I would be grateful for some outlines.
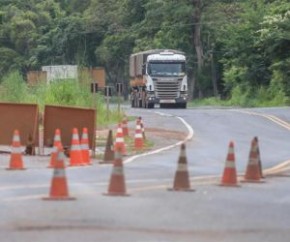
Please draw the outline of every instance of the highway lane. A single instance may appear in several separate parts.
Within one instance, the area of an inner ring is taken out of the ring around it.
[[[7,155],[1,156],[0,185],[0,203],[2,208],[0,215],[0,235],[8,241],[52,241],[78,241],[86,239],[86,241],[168,241],[172,242],[203,241],[289,241],[290,235],[288,214],[290,209],[289,177],[268,177],[265,184],[244,184],[239,188],[223,188],[216,185],[223,170],[229,141],[234,140],[238,172],[243,173],[248,160],[251,139],[256,135],[259,137],[263,167],[269,168],[289,159],[289,131],[280,125],[262,116],[245,113],[245,111],[266,114],[273,114],[288,122],[288,109],[254,109],[246,110],[197,108],[199,109],[177,110],[163,109],[147,110],[127,109],[128,114],[142,116],[145,124],[145,129],[156,128],[181,132],[186,137],[187,129],[178,117],[183,118],[194,129],[194,137],[187,143],[187,154],[192,183],[195,192],[168,192],[167,188],[171,186],[180,150],[178,146],[156,154],[138,157],[125,164],[125,173],[127,189],[131,196],[127,197],[110,197],[101,195],[106,191],[111,170],[110,165],[101,165],[94,161],[94,166],[88,167],[66,169],[70,192],[78,200],[67,202],[52,202],[40,200],[48,193],[52,171],[46,168],[47,158],[43,157],[29,158],[25,157],[26,171],[16,172],[9,172],[4,169],[7,164]],[[173,145],[179,141],[168,138],[159,144],[159,148]],[[160,115],[159,111],[168,115]],[[153,137],[157,141],[159,137]]]
[[[213,175],[220,174],[223,169],[229,142],[233,141],[235,145],[235,150],[237,170],[241,173],[246,169],[252,139],[256,136],[258,136],[263,168],[270,168],[282,162],[290,159],[289,143],[290,139],[289,130],[290,125],[286,126],[285,122],[290,121],[290,112],[287,108],[283,109],[254,109],[249,110],[245,109],[191,109],[186,111],[173,109],[162,109],[154,112],[160,113],[160,111],[169,115],[169,120],[174,128],[179,120],[175,117],[181,117],[194,129],[194,137],[187,143],[187,153],[190,167],[196,175]],[[172,158],[178,151],[178,147],[168,152]],[[166,159],[157,163],[165,165],[168,163]],[[277,114],[273,120],[273,110]],[[280,121],[276,119],[281,116]],[[289,119],[286,118],[287,112]]]

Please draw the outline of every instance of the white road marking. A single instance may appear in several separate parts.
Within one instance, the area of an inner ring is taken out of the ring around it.
[[[178,119],[184,124],[188,131],[188,135],[187,136],[184,140],[176,142],[175,144],[171,145],[155,150],[143,153],[139,155],[136,155],[124,160],[124,162],[125,164],[133,162],[136,159],[142,157],[159,153],[176,147],[177,146],[179,146],[184,143],[192,139],[194,135],[194,131],[190,125],[182,118],[177,116],[169,115],[164,113],[158,112],[154,112],[156,113],[163,116],[167,116],[174,117]]]

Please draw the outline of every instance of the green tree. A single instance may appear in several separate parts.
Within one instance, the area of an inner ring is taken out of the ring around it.
[[[7,73],[11,69],[16,68],[22,72],[40,65],[35,55],[36,50],[39,46],[39,41],[50,29],[53,18],[60,17],[61,13],[59,5],[52,0],[47,0],[40,3],[36,0],[31,0],[27,1],[6,1],[6,4],[1,5],[1,25],[0,38],[1,46],[6,49],[5,53],[9,55],[3,55],[0,56],[0,63],[9,60],[9,56],[13,53],[14,58],[10,59],[7,63],[11,68],[6,70]],[[17,61],[14,60],[17,56]]]
[[[221,42],[223,55],[221,60],[223,64],[225,89],[230,91],[232,89],[236,86],[242,85],[248,89],[254,90],[262,84],[269,84],[269,74],[267,68],[268,63],[263,51],[257,44],[257,40],[259,39],[259,33],[258,33],[261,20],[265,14],[268,6],[261,0],[256,0],[251,2],[241,3],[239,6],[240,10],[235,21],[225,25],[219,36],[219,41]]]
[[[288,1],[278,1],[272,3],[269,12],[263,19],[261,23],[261,28],[259,31],[260,37],[257,43],[264,52],[268,59],[269,65],[269,69],[271,72],[271,84],[275,83],[276,85],[280,87],[279,91],[283,91],[290,98],[290,85],[289,80],[290,76],[290,72],[289,68],[290,60],[289,54],[290,50],[290,4]]]
[[[95,46],[96,62],[97,63],[105,67],[107,72],[107,76],[110,83],[114,84],[120,81],[127,85],[128,75],[128,60],[133,48],[135,39],[134,24],[139,22],[142,15],[142,11],[143,1],[122,0],[117,2],[113,1],[94,0],[91,4],[86,13],[86,17],[90,31],[93,33],[98,33],[99,41]]]

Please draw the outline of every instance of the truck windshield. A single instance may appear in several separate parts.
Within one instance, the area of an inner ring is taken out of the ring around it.
[[[152,62],[148,64],[148,74],[154,76],[184,76],[185,74],[185,63],[179,62],[180,63],[168,62],[164,63],[166,62],[159,63],[155,62]]]

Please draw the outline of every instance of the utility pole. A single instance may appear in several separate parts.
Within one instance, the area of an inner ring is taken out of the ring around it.
[[[120,100],[121,102],[120,98],[123,91],[123,84],[121,83],[117,83],[116,85],[118,100],[118,117],[120,117]]]
[[[93,95],[93,107],[95,111],[95,118],[96,118],[93,132],[92,143],[92,157],[96,158],[95,157],[95,153],[96,141],[96,133],[97,127],[96,129],[97,121],[97,100],[98,84],[96,80],[95,81],[91,83],[91,92]]]
[[[105,86],[105,90],[103,91],[105,91],[104,95],[105,93],[106,102],[107,106],[106,104],[107,109],[106,116],[107,120],[109,120],[109,100],[112,95],[112,88],[109,86]]]

